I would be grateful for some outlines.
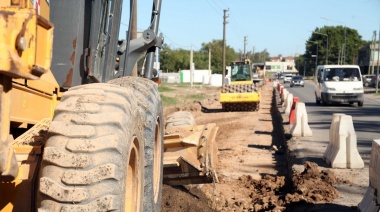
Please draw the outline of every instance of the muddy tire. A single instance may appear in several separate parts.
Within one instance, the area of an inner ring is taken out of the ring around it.
[[[139,113],[143,121],[143,130],[145,159],[144,176],[145,176],[144,183],[144,198],[143,211],[160,211],[161,206],[163,171],[163,134],[163,110],[160,96],[158,92],[157,84],[150,80],[139,77],[124,77],[109,81],[109,83],[126,88],[134,93],[134,100],[137,104]]]
[[[165,124],[165,129],[170,129],[174,127],[189,126],[195,126],[196,124],[192,114],[190,112],[186,111],[177,111],[179,112],[175,112],[169,115]]]
[[[127,89],[112,85],[99,83],[80,86],[72,88],[63,95],[60,103],[56,108],[54,117],[49,130],[49,137],[45,145],[39,176],[39,185],[37,197],[37,207],[42,211],[143,211],[144,187],[144,140],[141,127],[142,121],[135,102],[134,93]]]

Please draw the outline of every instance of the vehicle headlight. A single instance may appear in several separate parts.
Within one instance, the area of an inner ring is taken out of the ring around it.
[[[336,89],[334,88],[327,88],[327,90],[332,91],[336,91]]]
[[[353,88],[353,90],[359,91],[364,89],[361,87],[359,88]]]

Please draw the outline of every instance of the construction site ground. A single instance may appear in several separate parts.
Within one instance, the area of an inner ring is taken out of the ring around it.
[[[177,105],[164,107],[164,117],[175,111],[191,111],[197,124],[216,123],[219,129],[216,139],[218,147],[218,163],[216,169],[219,181],[212,184],[177,186],[164,185],[162,201],[162,211],[251,211],[356,211],[357,202],[353,202],[348,198],[343,198],[336,188],[340,185],[350,186],[350,181],[346,180],[341,176],[336,177],[334,173],[327,169],[321,169],[317,164],[307,161],[302,161],[302,164],[294,164],[294,155],[288,148],[288,142],[292,141],[285,123],[288,122],[287,118],[278,107],[279,103],[272,86],[269,83],[261,87],[261,102],[259,111],[241,112],[224,112],[219,101],[220,88],[197,85],[193,87],[166,84],[161,86],[169,86],[171,91],[161,92],[163,96],[177,99]],[[198,100],[187,98],[189,94],[204,98]],[[298,165],[297,172],[292,168]],[[346,193],[342,195],[350,195]]]

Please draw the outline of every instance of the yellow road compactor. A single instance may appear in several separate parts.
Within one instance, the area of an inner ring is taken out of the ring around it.
[[[252,71],[250,60],[246,59],[245,61],[241,62],[232,62],[230,66],[231,68],[230,73],[228,73],[227,77],[220,93],[220,102],[224,111],[252,111],[259,110],[260,100],[260,91],[259,87],[260,79],[258,78],[253,78],[254,73]]]
[[[152,0],[151,22],[141,36],[132,39],[135,25],[136,1],[130,0],[130,20],[126,40],[118,41],[123,0],[0,0],[0,9],[0,211],[160,211],[162,182],[172,184],[209,183],[216,178],[213,153],[215,149],[214,140],[218,129],[215,124],[197,125],[183,123],[164,133],[163,110],[156,83],[152,81],[157,73],[153,66],[156,51],[162,46],[163,39],[158,33],[161,9],[161,0]],[[144,69],[138,72],[137,76],[132,76],[133,67],[142,55],[144,60]],[[185,118],[180,115],[178,120]]]

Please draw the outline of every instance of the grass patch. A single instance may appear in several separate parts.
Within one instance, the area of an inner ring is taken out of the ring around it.
[[[161,84],[161,85],[158,86],[158,91],[161,92],[167,92],[176,90],[172,88]]]
[[[185,98],[185,99],[190,100],[204,100],[206,97],[202,94],[190,94],[192,95],[187,95]]]
[[[160,94],[162,102],[163,107],[166,107],[176,105],[178,102],[176,98],[168,97],[164,95]]]

